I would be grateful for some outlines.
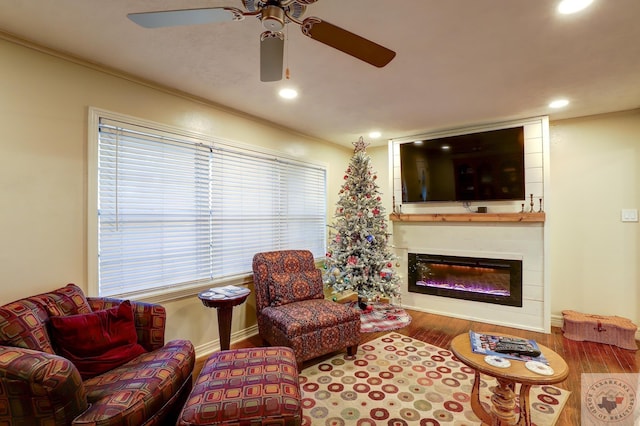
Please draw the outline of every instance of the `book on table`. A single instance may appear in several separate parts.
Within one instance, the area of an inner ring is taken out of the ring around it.
[[[524,361],[537,361],[545,364],[549,364],[548,360],[543,356],[537,343],[533,340],[515,337],[511,337],[481,333],[470,331],[469,334],[472,350],[475,353],[502,357],[515,360]]]

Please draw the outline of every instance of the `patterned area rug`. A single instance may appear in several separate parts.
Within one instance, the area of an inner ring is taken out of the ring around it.
[[[368,304],[373,308],[369,311],[361,311],[361,332],[366,333],[388,331],[396,330],[402,328],[411,323],[411,316],[402,308],[386,303],[372,302]],[[357,302],[350,302],[350,305],[358,310]]]
[[[451,352],[397,333],[391,333],[360,346],[355,358],[342,353],[303,370],[300,375],[303,398],[303,425],[337,425],[369,426],[378,425],[401,426],[454,425],[459,426],[480,425],[479,419],[473,414],[470,403],[470,395],[474,377],[473,370],[456,360]],[[554,425],[571,392],[553,386],[531,387],[532,421],[536,426],[549,426]],[[495,385],[495,379],[482,375],[481,396],[488,409],[490,393],[489,387]]]

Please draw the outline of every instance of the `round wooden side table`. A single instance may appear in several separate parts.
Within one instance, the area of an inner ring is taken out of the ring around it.
[[[469,333],[456,336],[451,343],[451,351],[461,362],[475,370],[475,377],[471,397],[471,404],[474,414],[480,418],[484,425],[502,426],[513,425],[531,425],[531,413],[529,395],[530,386],[554,384],[565,380],[569,373],[568,365],[560,356],[552,350],[538,343],[543,356],[549,361],[549,365],[553,370],[553,374],[547,375],[538,374],[525,367],[525,362],[512,360],[508,368],[493,366],[485,362],[485,354],[477,353],[472,351]],[[489,412],[480,403],[480,373],[496,378],[498,385],[492,389],[493,394],[491,400],[493,405]],[[517,383],[521,384],[519,395],[520,399],[520,414],[519,419],[515,413],[516,397],[514,390]],[[486,333],[509,337],[516,337],[495,333]]]
[[[235,293],[224,294],[224,298],[221,293],[216,293],[210,290],[205,291],[198,294],[199,298],[206,307],[216,308],[217,312],[218,326],[220,345],[220,350],[228,350],[230,346],[230,341],[231,327],[233,307],[242,304],[248,297],[251,292],[250,289],[238,287],[242,290]]]

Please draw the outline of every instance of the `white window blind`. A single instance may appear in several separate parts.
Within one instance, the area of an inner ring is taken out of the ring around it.
[[[325,253],[326,173],[324,168],[250,150],[240,149],[216,140],[201,140],[103,117],[99,119],[98,148],[98,271],[100,296],[122,295],[209,282],[250,273],[253,255],[260,251],[299,248],[310,249],[316,258]]]

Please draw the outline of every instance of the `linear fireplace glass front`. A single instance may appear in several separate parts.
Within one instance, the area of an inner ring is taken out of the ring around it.
[[[522,260],[513,260],[424,254],[408,253],[408,290],[412,292],[518,307],[522,307]]]

